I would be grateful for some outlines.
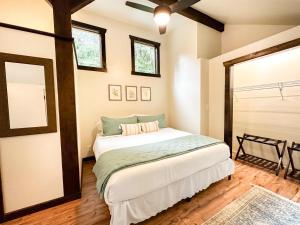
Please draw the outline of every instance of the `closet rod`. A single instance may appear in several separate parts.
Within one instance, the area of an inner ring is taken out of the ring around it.
[[[233,88],[234,92],[238,92],[251,91],[259,90],[276,89],[282,89],[288,87],[300,87],[300,80],[296,80],[294,81],[282,82],[274,83],[259,85],[248,86]]]
[[[73,42],[73,38],[71,37],[67,37],[59,35],[57,35],[53,33],[43,31],[29,28],[19,26],[5,23],[0,22],[0,27],[4,27],[5,28],[17,30],[27,32],[41,35],[56,38],[61,40]]]
[[[237,100],[250,99],[270,99],[277,98],[281,98],[283,97],[279,95],[277,96],[266,96],[258,97],[260,96],[256,97],[236,97],[236,102]],[[300,95],[284,95],[283,98],[293,98],[300,97]]]

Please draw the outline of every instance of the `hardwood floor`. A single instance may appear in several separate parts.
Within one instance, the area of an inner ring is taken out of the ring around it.
[[[182,201],[173,207],[146,221],[138,225],[198,225],[211,217],[224,207],[250,189],[252,184],[262,186],[268,189],[292,200],[300,203],[300,184],[298,181],[284,180],[282,172],[277,178],[272,171],[265,171],[256,167],[236,162],[236,171],[231,181],[226,179],[214,184],[206,190],[199,193],[192,198],[190,202]],[[68,203],[5,223],[5,225],[26,224],[34,225],[37,224],[47,225],[52,224],[59,225],[61,224],[68,225],[109,225],[109,212],[105,203],[101,200],[96,192],[95,185],[96,179],[92,172],[93,162],[85,162],[83,166],[83,176],[82,199]]]

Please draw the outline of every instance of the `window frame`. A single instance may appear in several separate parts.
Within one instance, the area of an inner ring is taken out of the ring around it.
[[[72,29],[75,28],[76,28],[92,32],[99,34],[101,46],[101,51],[100,53],[101,57],[101,61],[102,67],[95,67],[79,65],[77,57],[76,47],[75,44],[75,39],[73,42],[74,49],[77,67],[77,69],[82,70],[94,71],[103,72],[107,72],[106,55],[106,46],[105,37],[107,30],[107,29],[92,25],[84,23],[78,21],[72,20]]]
[[[160,43],[145,39],[130,35],[129,35],[131,42],[131,59],[132,69],[131,74],[134,75],[144,76],[151,77],[161,77],[160,70]],[[135,71],[135,52],[134,43],[137,42],[138,42],[142,44],[151,46],[155,48],[156,54],[155,62],[156,66],[156,73],[152,74],[153,73],[147,73],[139,72]]]

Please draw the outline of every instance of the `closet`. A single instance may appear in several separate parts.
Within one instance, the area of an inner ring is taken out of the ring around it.
[[[243,133],[287,141],[288,146],[292,146],[292,142],[300,143],[300,65],[299,61],[300,57],[300,46],[252,60],[237,64],[232,67],[233,83],[233,151],[235,155],[239,145],[236,137],[245,135]],[[272,146],[264,145],[253,142],[245,142],[244,145],[249,154],[268,159],[274,161],[278,161],[277,151],[273,151]],[[300,154],[295,153],[295,164],[300,169]],[[288,154],[286,149],[283,161],[285,166],[288,161]]]

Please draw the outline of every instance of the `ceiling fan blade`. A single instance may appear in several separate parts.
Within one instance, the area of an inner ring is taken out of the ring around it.
[[[179,1],[170,5],[169,6],[172,12],[172,13],[177,12],[178,12],[187,8],[200,1],[201,0],[182,0],[180,1]]]
[[[166,33],[167,27],[168,26],[159,26],[159,31],[161,35]]]
[[[136,3],[128,1],[127,0],[125,4],[130,7],[140,10],[151,13],[154,13],[154,9],[150,7]]]

